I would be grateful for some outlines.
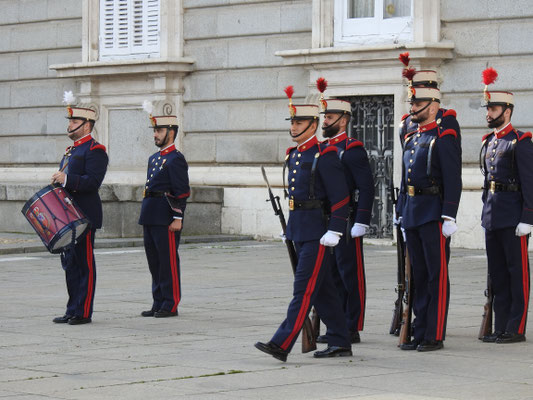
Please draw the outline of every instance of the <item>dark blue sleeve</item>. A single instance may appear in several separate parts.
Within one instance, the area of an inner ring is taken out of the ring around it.
[[[190,195],[189,179],[188,174],[188,165],[184,157],[180,152],[178,155],[167,167],[171,185],[171,190],[170,194],[174,197],[177,207],[172,207],[173,217],[183,217],[186,206],[187,199]]]
[[[516,149],[516,160],[517,170],[521,185],[523,205],[520,221],[521,222],[533,225],[533,143],[530,137],[525,137],[521,140],[517,142]]]
[[[99,189],[105,176],[108,164],[108,157],[105,151],[101,149],[96,149],[92,150],[88,150],[85,154],[85,170],[84,174],[80,175],[72,173],[68,173],[67,176],[66,189],[76,191],[80,193],[87,192],[94,192]]]
[[[328,230],[343,234],[346,230],[347,221],[349,210],[349,193],[343,168],[336,151],[328,151],[320,156],[317,168],[325,189],[327,197],[331,206],[331,213]]]
[[[455,219],[457,214],[462,188],[462,164],[461,149],[455,135],[450,132],[442,131],[442,136],[438,139],[436,149],[438,152],[442,176],[442,186],[443,190],[442,199],[442,215],[448,216]]]
[[[370,223],[374,198],[374,181],[366,150],[362,147],[354,147],[345,151],[342,161],[345,166],[349,171],[355,183],[356,188],[359,192],[357,211],[355,218],[355,222],[367,225],[371,224]]]

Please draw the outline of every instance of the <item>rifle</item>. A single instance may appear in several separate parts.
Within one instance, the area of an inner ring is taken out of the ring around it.
[[[491,274],[487,273],[487,287],[484,293],[487,298],[487,300],[484,306],[484,312],[482,317],[482,321],[478,336],[478,340],[482,340],[484,336],[488,336],[488,335],[492,334],[492,325],[493,303],[493,294],[492,292],[490,275]]]
[[[313,333],[313,327],[311,321],[307,315],[303,323],[302,334],[302,353],[306,353],[317,349],[316,338]],[[280,204],[280,200],[279,196],[274,196],[273,194],[263,166],[261,166],[262,174],[268,189],[269,197],[268,202],[269,200],[274,210],[274,214],[279,217],[280,222],[284,236],[286,233],[286,221]],[[293,274],[296,274],[296,269],[298,262],[298,258],[294,244],[291,240],[285,239],[285,243],[289,254],[289,257],[293,272]]]
[[[411,340],[412,312],[412,308],[414,297],[414,283],[413,281],[411,265],[407,247],[405,250],[405,279],[406,279],[404,300],[405,304],[403,311],[402,318],[401,327],[399,335],[399,346],[402,344],[409,343]]]
[[[397,240],[396,244],[397,254],[397,286],[395,290],[398,295],[394,305],[393,315],[389,332],[391,335],[399,336],[400,332],[403,309],[403,299],[405,291],[405,261],[406,263],[405,254],[405,243],[403,239],[403,235],[399,223],[396,227],[396,232]],[[391,180],[390,190],[395,213],[398,200],[398,195],[399,189],[394,187]]]

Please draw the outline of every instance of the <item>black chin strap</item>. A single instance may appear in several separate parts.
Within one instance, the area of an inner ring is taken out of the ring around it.
[[[426,109],[430,106],[431,102],[432,101],[428,102],[428,104],[421,109],[416,112],[410,112],[409,114],[410,116],[414,116],[418,114]]]
[[[308,125],[302,132],[295,136],[294,137],[289,129],[289,135],[293,138],[297,138],[304,134],[310,127],[312,123],[313,121],[314,123],[314,120],[310,120],[309,124]]]
[[[337,123],[344,115],[345,114],[340,114],[339,118],[337,118],[334,122],[329,125],[325,126],[322,127],[322,130],[325,130],[331,127]]]
[[[68,134],[69,133],[73,133],[75,132],[85,125],[88,121],[86,120],[84,120],[82,124],[79,125],[79,126],[72,130],[67,129]]]

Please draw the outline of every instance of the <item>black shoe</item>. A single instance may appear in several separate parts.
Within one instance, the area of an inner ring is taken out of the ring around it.
[[[314,354],[314,358],[324,358],[335,357],[352,356],[353,354],[351,348],[347,347],[332,346],[328,346],[325,350],[315,352]]]
[[[286,362],[288,354],[290,354],[288,352],[282,349],[277,345],[274,343],[270,342],[266,343],[258,342],[253,345],[259,350],[270,355],[279,360]]]
[[[503,332],[499,331],[497,331],[489,335],[486,335],[482,337],[482,341],[486,343],[492,343],[496,342],[498,338],[502,335]]]
[[[420,343],[420,341],[414,339],[409,342],[401,344],[400,347],[401,350],[416,350]]]
[[[178,316],[178,312],[177,310],[173,312],[172,311],[164,310],[159,310],[154,312],[154,317],[157,318],[162,318]]]
[[[92,322],[91,318],[84,318],[80,316],[73,316],[68,320],[68,324],[71,325],[78,325],[90,323]]]
[[[355,332],[350,332],[350,340],[352,344],[360,343],[361,342],[360,335],[358,331],[353,331]]]
[[[326,344],[328,343],[327,336],[325,335],[319,335],[316,339],[316,343]]]
[[[495,342],[499,344],[512,343],[522,342],[526,340],[525,336],[524,334],[512,333],[507,332],[502,334],[497,338]]]
[[[422,352],[434,351],[439,350],[443,348],[443,341],[429,340],[430,341],[425,340],[420,343],[417,348],[417,351]]]
[[[141,312],[141,316],[146,317],[153,317],[156,311],[157,310],[152,309],[151,310],[143,311]]]
[[[64,316],[54,318],[53,321],[55,323],[68,323],[69,319],[73,317],[72,316],[67,314],[63,315]]]

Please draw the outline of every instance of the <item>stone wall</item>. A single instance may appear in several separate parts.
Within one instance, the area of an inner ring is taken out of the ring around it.
[[[65,147],[65,131],[64,108],[59,106],[64,90],[73,90],[76,86],[74,80],[59,80],[55,78],[55,72],[48,69],[49,64],[72,62],[80,58],[81,46],[81,8],[82,0],[29,0],[17,1],[1,0],[0,8],[0,88],[0,165],[37,165],[56,164]]]
[[[184,150],[189,163],[243,164],[258,163],[277,163],[283,160],[286,149],[290,143],[287,133],[288,125],[284,119],[287,112],[287,101],[282,89],[289,84],[294,85],[296,101],[301,99],[308,94],[308,72],[300,67],[283,67],[281,59],[273,54],[279,50],[311,46],[311,0],[232,1],[210,0],[184,0],[184,26],[185,38],[184,55],[195,59],[195,72],[185,77],[184,112],[184,130],[186,134],[184,141]]]

